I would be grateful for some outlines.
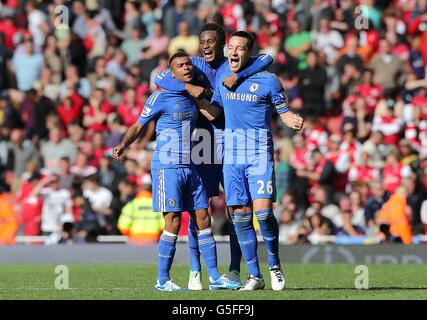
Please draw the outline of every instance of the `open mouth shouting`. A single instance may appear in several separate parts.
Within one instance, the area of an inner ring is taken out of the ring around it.
[[[209,62],[210,61],[214,60],[215,56],[213,51],[210,49],[204,49],[203,54],[205,60]]]
[[[191,70],[185,72],[184,71],[183,76],[186,81],[191,81],[192,79],[192,74]]]
[[[240,58],[237,56],[232,56],[232,58],[231,56],[229,60],[230,64],[230,67],[232,71],[237,71],[239,69],[240,65]]]

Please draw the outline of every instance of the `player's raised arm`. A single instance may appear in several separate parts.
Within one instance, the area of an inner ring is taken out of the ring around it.
[[[134,141],[138,139],[142,132],[142,130],[144,126],[138,122],[137,122],[131,126],[127,131],[124,136],[120,144],[115,147],[112,154],[114,159],[119,160],[120,160],[122,156],[126,150]]]
[[[271,102],[272,102],[285,125],[294,130],[299,131],[303,128],[304,120],[301,116],[289,110],[287,98],[283,87],[277,78],[278,77],[273,77],[271,83]]]
[[[214,106],[206,99],[196,99],[196,104],[199,110],[202,114],[204,116],[210,121],[214,120],[221,115],[223,111],[222,108]]]
[[[245,79],[259,72],[266,70],[268,66],[270,66],[274,59],[268,54],[263,54],[256,57],[251,58],[248,63],[247,67],[240,71],[232,74],[226,78],[222,82],[227,89],[231,90],[237,87],[238,83],[243,79]]]
[[[172,91],[181,92],[187,91],[190,95],[197,99],[201,97],[205,91],[204,87],[197,86],[190,83],[184,83],[177,80],[172,74],[170,67],[156,76],[154,83],[161,88]],[[194,67],[194,71],[196,76],[204,74],[198,67]]]
[[[219,87],[220,85],[219,83],[215,91],[214,89],[214,93],[212,97],[211,101],[209,101],[205,98],[201,99],[194,99],[196,100],[196,104],[198,108],[202,114],[204,116],[210,121],[214,120],[222,114],[223,110],[223,104]]]
[[[175,79],[171,74],[171,70],[172,69],[168,68],[156,76],[155,80],[154,81],[156,85],[163,89],[169,90],[171,91],[184,92],[185,90],[185,84]]]
[[[288,127],[297,131],[299,131],[303,128],[304,120],[300,115],[292,112],[293,111],[287,110],[289,111],[280,114],[280,116],[282,120]]]
[[[163,109],[161,101],[161,91],[156,91],[148,97],[145,104],[140,116],[135,124],[132,125],[127,131],[122,139],[121,143],[113,149],[113,156],[116,160],[120,160],[122,156],[128,147],[135,141],[139,138],[145,125],[149,124],[150,121],[162,113]]]

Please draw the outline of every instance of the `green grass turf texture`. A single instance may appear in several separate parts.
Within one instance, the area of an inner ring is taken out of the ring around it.
[[[139,299],[150,300],[157,299],[162,300],[173,299],[182,300],[201,299],[223,300],[246,299],[269,300],[278,299],[282,300],[293,299],[427,299],[427,267],[423,265],[369,265],[369,290],[355,289],[355,265],[345,264],[288,264],[284,266],[287,281],[287,285],[284,291],[277,292],[271,290],[269,270],[266,265],[262,264],[262,269],[266,282],[265,290],[248,292],[234,291],[208,291],[206,269],[203,270],[203,283],[205,290],[196,292],[192,291],[182,292],[159,292],[154,289],[157,271],[157,265],[123,264],[74,264],[66,265],[69,269],[69,289],[65,290],[55,289],[55,265],[30,264],[8,265],[0,265],[0,299]],[[186,287],[188,278],[189,269],[187,265],[173,265],[171,274],[178,284]],[[227,266],[221,266],[220,271],[226,274]],[[247,276],[243,271],[242,276]]]

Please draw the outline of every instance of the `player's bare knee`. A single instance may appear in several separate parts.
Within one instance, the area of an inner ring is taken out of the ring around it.
[[[233,206],[232,208],[233,214],[237,214],[248,213],[252,212],[252,210],[251,206],[245,205],[241,206]]]
[[[197,211],[196,212],[196,219],[197,225],[199,230],[203,230],[211,227],[211,220],[207,210],[199,210]]]
[[[271,199],[256,199],[253,203],[253,212],[264,211],[262,210],[272,209],[272,203]]]
[[[180,227],[181,223],[181,219],[180,214],[170,213],[164,215],[165,219],[165,230],[174,234],[178,234]]]

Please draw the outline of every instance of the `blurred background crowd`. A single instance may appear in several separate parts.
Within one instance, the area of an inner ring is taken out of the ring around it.
[[[150,163],[154,145],[154,122],[149,125],[140,141],[134,144],[121,164],[111,159],[111,150],[120,140],[127,128],[136,121],[149,94],[156,89],[153,78],[167,67],[169,55],[181,49],[192,55],[198,55],[198,34],[203,24],[213,21],[223,26],[228,33],[238,30],[249,30],[256,38],[255,54],[267,53],[275,59],[269,70],[277,75],[285,88],[291,108],[305,116],[305,129],[301,135],[290,131],[275,117],[272,126],[274,137],[278,196],[274,211],[279,222],[281,239],[287,243],[323,243],[332,236],[354,239],[354,243],[369,243],[377,241],[412,243],[414,238],[427,232],[427,13],[427,0],[236,0],[138,0],[132,1],[102,0],[0,0],[0,244],[14,244],[16,236],[48,235],[49,243],[75,243],[96,241],[98,235],[127,235],[137,242],[156,241],[162,227],[162,215],[151,212],[151,188]],[[213,199],[211,209],[216,234],[225,234],[225,203],[222,195]]]

